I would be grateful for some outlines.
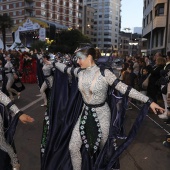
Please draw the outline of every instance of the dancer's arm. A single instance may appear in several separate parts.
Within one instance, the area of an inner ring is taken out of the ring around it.
[[[56,62],[55,65],[56,68],[62,72],[65,73],[76,76],[77,78],[79,71],[82,69],[78,67],[77,68],[71,67],[69,67],[62,63]]]
[[[34,119],[30,117],[31,116],[25,114],[14,104],[12,102],[8,96],[6,96],[0,89],[0,102],[10,109],[15,115],[18,114],[21,116],[19,118],[23,124],[24,123],[30,122],[30,123],[34,121]]]
[[[105,77],[107,82],[110,86],[114,86],[116,90],[117,90],[123,94],[125,94],[132,98],[140,101],[146,103],[146,102],[150,102],[150,107],[156,115],[158,112],[158,111],[162,113],[165,111],[163,108],[162,108],[157,104],[151,100],[150,99],[149,97],[141,93],[135,89],[125,84],[118,79],[115,74],[110,71],[111,70],[106,69],[105,72]]]

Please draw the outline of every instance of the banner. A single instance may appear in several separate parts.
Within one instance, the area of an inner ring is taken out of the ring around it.
[[[39,31],[39,40],[44,41],[46,40],[46,29],[44,28],[40,28]]]
[[[19,26],[18,31],[26,31],[35,30],[40,28],[40,25],[38,23],[34,23],[29,19],[28,18],[24,24],[23,22],[23,26]]]

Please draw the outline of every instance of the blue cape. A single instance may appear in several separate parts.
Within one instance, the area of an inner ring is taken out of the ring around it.
[[[47,138],[47,142],[44,155],[41,160],[41,170],[72,170],[73,168],[71,162],[70,154],[68,149],[69,143],[71,137],[72,131],[75,125],[82,110],[83,102],[81,94],[78,90],[77,84],[77,80],[74,76],[72,79],[72,84],[69,84],[68,77],[67,75],[56,70],[54,76],[54,82],[52,90],[50,99],[49,116],[50,121],[49,124],[49,132]],[[81,149],[82,157],[82,170],[110,170],[111,168],[118,169],[120,168],[119,159],[120,154],[125,150],[134,139],[139,128],[144,118],[148,111],[149,104],[145,104],[138,115],[129,133],[125,140],[125,135],[123,125],[124,121],[127,102],[128,97],[119,93],[115,89],[113,92],[113,87],[110,87],[108,91],[108,96],[107,101],[110,107],[112,114],[110,124],[110,130],[109,137],[103,149],[99,151],[91,158],[89,156],[83,144]],[[123,139],[118,148],[113,147],[113,140],[122,138]]]

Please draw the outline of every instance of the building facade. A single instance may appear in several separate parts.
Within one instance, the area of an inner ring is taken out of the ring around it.
[[[77,29],[89,38],[92,44],[94,44],[94,15],[95,9],[89,6],[83,5],[82,19],[82,23],[79,23],[79,25],[77,25]]]
[[[84,4],[88,6],[92,7],[95,9],[94,16],[94,44],[95,46],[101,48],[99,49],[104,49],[113,46],[114,50],[117,51],[118,51],[118,43],[120,27],[120,20],[121,22],[120,16],[121,0],[97,0],[99,1],[93,0],[84,0]]]
[[[137,34],[137,33],[132,34],[130,31],[130,33],[121,31],[119,34],[119,38],[118,51],[118,56],[125,57],[126,55],[131,56],[139,56],[141,55],[142,43],[142,39],[141,34]]]
[[[71,28],[77,28],[77,25],[80,25],[82,22],[82,17],[83,5],[82,0],[66,0],[64,1],[58,0],[11,0],[0,0],[0,13],[1,15],[5,13],[9,14],[13,20],[15,25],[22,23],[26,18],[31,17],[32,17],[53,23],[57,23],[60,27],[62,25]],[[12,39],[11,35],[7,35],[7,42],[11,43]]]
[[[170,4],[169,0],[144,0],[143,23],[143,38],[147,39],[146,40],[146,50],[148,55],[152,55],[158,51],[162,53],[162,54],[166,54],[167,51],[170,51],[170,15],[169,10]]]

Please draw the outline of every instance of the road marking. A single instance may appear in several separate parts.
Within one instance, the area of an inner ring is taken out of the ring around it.
[[[20,110],[24,111],[30,107],[43,99],[41,96],[40,98],[39,98],[25,106],[20,109]]]
[[[43,96],[41,94],[37,94],[39,95],[35,95],[38,97]]]
[[[157,122],[148,115],[146,115],[149,119],[162,129],[167,133],[170,134],[170,132],[163,127]],[[130,102],[131,104],[139,110],[141,109],[136,105],[134,103]]]

